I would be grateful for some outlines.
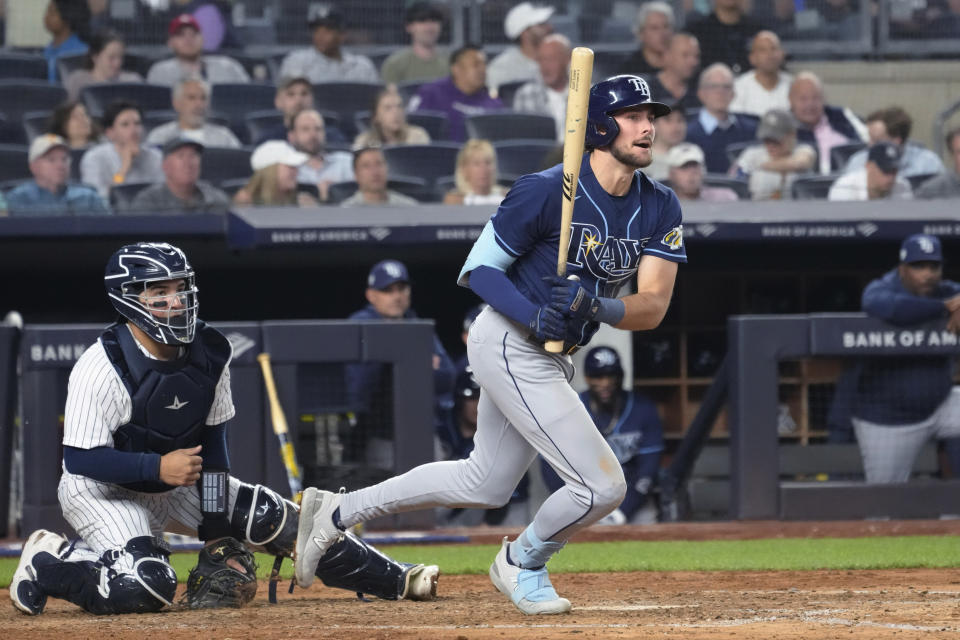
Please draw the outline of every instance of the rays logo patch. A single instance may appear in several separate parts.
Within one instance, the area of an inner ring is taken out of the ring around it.
[[[683,246],[683,229],[682,225],[679,225],[666,234],[661,241],[663,245],[667,245],[672,250],[677,250]]]

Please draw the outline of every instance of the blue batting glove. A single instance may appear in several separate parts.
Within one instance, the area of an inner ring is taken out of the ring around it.
[[[600,308],[600,301],[598,297],[590,293],[580,285],[579,278],[572,276],[566,278],[559,276],[555,276],[551,281],[551,307],[568,317],[583,320],[593,320]]]
[[[531,319],[528,324],[532,334],[536,339],[541,341],[554,340],[563,340],[566,332],[566,322],[562,314],[548,305],[543,305],[537,309],[537,311]]]

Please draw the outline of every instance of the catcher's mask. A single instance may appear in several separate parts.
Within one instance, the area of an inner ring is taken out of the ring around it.
[[[104,281],[108,296],[115,309],[124,317],[144,331],[152,338],[164,344],[173,345],[189,344],[194,340],[198,303],[194,272],[182,250],[167,243],[142,243],[124,246],[111,256],[105,271]],[[173,286],[150,296],[151,289],[157,290],[156,284],[170,281]]]

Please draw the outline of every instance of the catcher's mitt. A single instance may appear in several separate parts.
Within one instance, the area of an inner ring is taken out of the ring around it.
[[[256,563],[253,555],[244,545],[234,538],[224,538],[217,542],[206,546],[200,551],[197,565],[189,572],[186,592],[180,602],[194,609],[204,608],[241,607],[254,598],[257,590]],[[244,569],[242,573],[227,563],[232,558]]]

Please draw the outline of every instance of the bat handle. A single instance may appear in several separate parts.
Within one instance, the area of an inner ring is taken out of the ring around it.
[[[546,351],[550,353],[559,354],[563,352],[563,341],[557,340],[550,340],[546,341],[544,347]]]

